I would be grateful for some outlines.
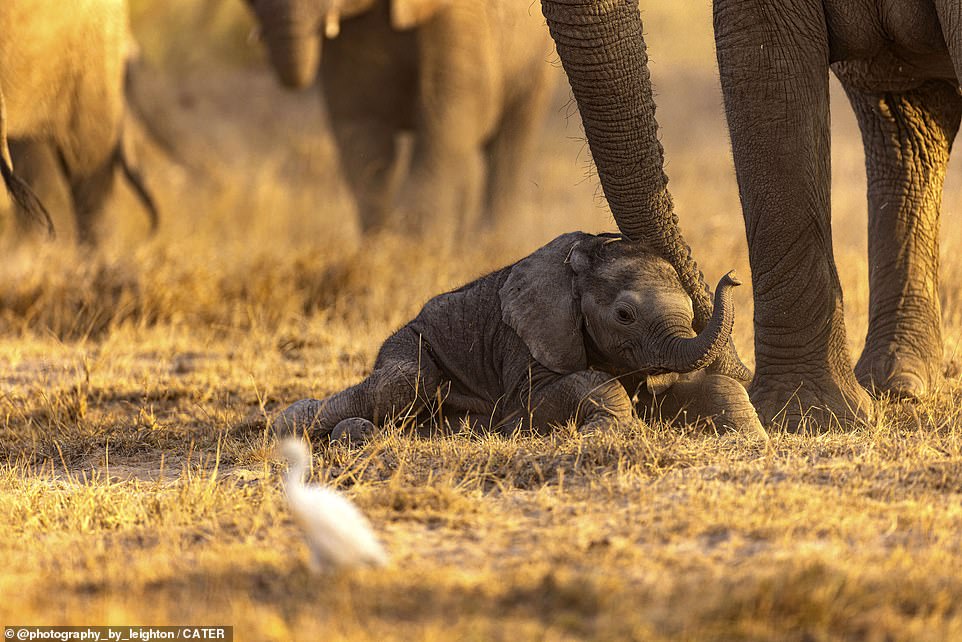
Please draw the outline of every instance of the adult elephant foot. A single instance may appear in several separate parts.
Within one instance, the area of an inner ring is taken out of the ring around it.
[[[836,428],[851,429],[871,422],[874,415],[874,406],[872,398],[850,372],[840,375],[824,373],[819,376],[802,378],[798,375],[770,375],[761,376],[757,373],[749,391],[750,398],[764,426],[796,433],[819,433]]]
[[[939,387],[943,380],[940,354],[921,356],[900,345],[886,343],[876,346],[867,345],[856,366],[855,371],[858,381],[876,396],[889,394],[892,398],[916,401]]]

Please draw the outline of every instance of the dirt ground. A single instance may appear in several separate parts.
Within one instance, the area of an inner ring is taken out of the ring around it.
[[[457,435],[419,440],[395,425],[361,449],[315,445],[314,479],[339,487],[366,512],[393,559],[386,569],[317,577],[307,569],[307,552],[285,503],[264,415],[301,397],[329,395],[366,375],[381,342],[433,295],[515,260],[562,232],[613,230],[568,92],[561,84],[511,228],[468,240],[360,237],[315,89],[296,95],[279,90],[257,46],[246,41],[250,24],[239,1],[216,3],[207,15],[191,0],[133,2],[133,24],[145,57],[134,87],[148,177],[158,193],[163,221],[157,236],[148,239],[145,218],[131,195],[120,188],[107,215],[105,247],[91,253],[72,248],[69,217],[56,216],[61,238],[54,242],[6,241],[0,270],[0,575],[0,624],[229,624],[238,640],[537,639],[949,640],[962,638],[962,431],[959,342],[962,337],[962,178],[955,162],[946,183],[942,237],[946,385],[919,405],[882,401],[875,425],[809,437],[774,433],[768,445],[751,436],[640,424],[618,435],[583,437],[564,427],[548,436]],[[750,273],[712,46],[708,2],[643,7],[670,183],[685,233],[709,281],[735,267],[747,284],[737,291],[736,345],[750,363],[752,346]],[[867,325],[864,170],[858,130],[841,90],[833,83],[833,227],[852,352],[858,355]]]

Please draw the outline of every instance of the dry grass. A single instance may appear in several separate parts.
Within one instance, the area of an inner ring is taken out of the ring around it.
[[[567,122],[564,91],[549,122],[528,194],[512,229],[465,245],[434,240],[422,244],[391,237],[358,241],[343,186],[329,168],[331,149],[314,96],[282,94],[244,41],[244,15],[229,3],[219,8],[198,53],[177,55],[196,40],[191,2],[134,3],[135,26],[154,69],[138,88],[159,132],[177,142],[182,164],[153,149],[147,154],[152,178],[161,187],[165,226],[157,239],[143,240],[142,215],[122,191],[111,212],[111,238],[103,252],[79,256],[64,242],[8,250],[0,271],[0,512],[7,519],[0,535],[0,622],[7,624],[232,624],[239,639],[870,639],[937,640],[962,638],[962,507],[962,390],[954,379],[923,405],[882,404],[877,424],[851,433],[799,436],[776,434],[767,446],[749,437],[640,425],[626,434],[587,439],[563,430],[545,437],[452,436],[420,441],[394,428],[361,450],[318,448],[315,476],[343,489],[366,510],[394,558],[388,569],[320,578],[307,573],[305,549],[283,503],[269,437],[251,419],[300,397],[330,393],[363,377],[384,337],[432,295],[520,256],[561,231],[611,226],[586,167],[578,126]],[[735,267],[748,276],[745,246],[711,50],[709,7],[646,13],[673,191],[686,231],[710,278]],[[835,243],[845,289],[851,346],[856,355],[867,324],[864,183],[860,143],[842,94],[834,92]],[[962,234],[957,230],[962,186],[954,169],[946,190],[943,238],[947,371],[957,375],[955,355],[962,333]],[[751,353],[751,293],[741,288],[737,340],[743,356]]]

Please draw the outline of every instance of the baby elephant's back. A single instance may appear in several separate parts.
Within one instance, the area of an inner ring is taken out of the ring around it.
[[[421,351],[427,353],[441,371],[443,377],[451,381],[453,391],[474,397],[492,404],[503,396],[502,384],[505,359],[513,360],[518,350],[527,351],[522,341],[502,322],[499,290],[507,278],[509,267],[480,278],[453,291],[432,298],[408,327],[416,333],[427,349]]]

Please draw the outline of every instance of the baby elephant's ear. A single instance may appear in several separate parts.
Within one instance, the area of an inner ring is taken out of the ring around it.
[[[580,302],[575,298],[572,269],[568,262],[569,255],[577,244],[593,237],[581,232],[572,232],[561,236],[512,266],[509,276],[499,292],[503,321],[513,329],[525,343],[535,360],[552,371],[563,374],[584,370],[588,365],[581,328],[582,322]]]

